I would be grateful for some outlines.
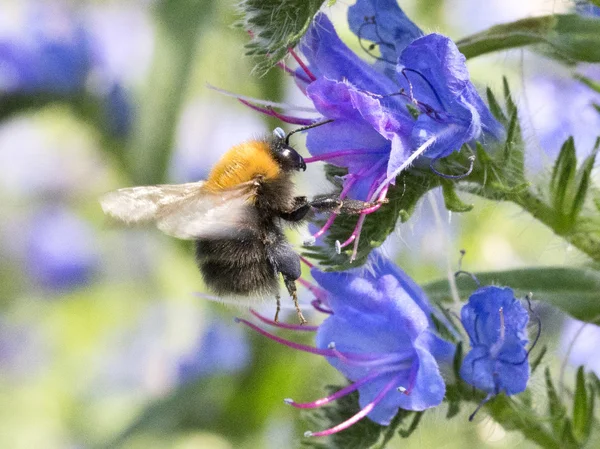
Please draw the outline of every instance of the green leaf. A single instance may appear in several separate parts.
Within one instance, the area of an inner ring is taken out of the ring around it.
[[[547,366],[545,370],[545,374],[546,388],[548,400],[548,409],[550,416],[550,422],[554,430],[555,435],[561,435],[563,431],[564,421],[566,414],[566,408],[562,403],[559,397],[551,377],[550,370]]]
[[[239,7],[243,16],[241,23],[245,30],[251,33],[251,39],[247,46],[248,54],[256,57],[257,64],[256,70],[263,73],[274,66],[285,57],[289,49],[295,47],[307,30],[313,18],[325,2],[325,0],[242,0]]]
[[[540,351],[539,352],[539,353],[531,363],[531,373],[534,374],[543,359],[543,358],[547,352],[547,347],[545,344]]]
[[[492,91],[488,86],[486,89],[486,94],[489,108],[492,113],[496,119],[506,127],[508,124],[508,120]]]
[[[414,414],[413,420],[411,422],[410,426],[406,429],[399,429],[399,433],[402,438],[408,438],[417,428],[424,414],[424,410],[419,412],[408,412]]]
[[[588,396],[588,391],[586,383],[585,375],[583,366],[580,366],[576,375],[576,383],[574,399],[572,424],[573,436],[581,445],[587,441],[590,435],[593,421],[593,401],[594,395],[592,394]]]
[[[575,147],[573,138],[569,137],[564,143],[554,165],[550,183],[550,191],[551,199],[554,209],[560,213],[564,211],[564,205],[570,191],[572,190],[576,172],[577,162]]]
[[[529,408],[524,406],[517,401],[503,394],[499,394],[492,399],[486,404],[486,409],[491,416],[506,430],[518,430],[528,439],[535,442],[545,449],[565,449],[563,445],[546,429],[546,420],[537,415]]]
[[[572,424],[570,420],[566,419],[563,424],[562,431],[560,435],[561,440],[562,448],[566,449],[575,448],[579,448],[580,446],[575,439],[573,433],[573,429]]]
[[[590,88],[599,93],[600,93],[600,82],[593,80],[592,79],[580,74],[576,74],[572,76],[574,77],[574,78],[580,81]]]
[[[544,267],[542,268],[525,268],[500,272],[474,273],[482,285],[499,285],[510,286],[514,290],[517,297],[523,297],[533,291],[533,298],[552,305],[579,320],[596,324],[600,324],[600,272],[582,268],[554,267]],[[423,286],[432,301],[437,302],[452,301],[447,279],[443,279]],[[473,281],[460,276],[456,281],[460,297],[468,297],[474,290]]]
[[[598,151],[598,146],[597,144],[592,152],[584,161],[577,174],[577,178],[575,182],[575,192],[569,216],[572,222],[575,222],[579,215],[584,205],[591,182],[591,174],[594,167],[596,158]]]
[[[456,193],[455,185],[452,181],[443,179],[442,182],[442,189],[445,206],[447,210],[460,213],[469,211],[473,209],[473,204],[468,204],[464,203]]]
[[[600,20],[573,14],[552,15],[529,18],[494,26],[484,31],[462,39],[457,42],[458,48],[468,59],[491,52],[534,45],[538,50],[548,55],[570,63],[579,62],[600,62]]]

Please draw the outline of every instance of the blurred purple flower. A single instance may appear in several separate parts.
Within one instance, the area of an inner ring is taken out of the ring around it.
[[[600,326],[589,323],[582,322],[569,317],[565,322],[562,333],[561,342],[561,352],[567,357],[567,361],[572,365],[577,367],[582,366],[600,376],[600,357],[598,357],[598,347],[600,344]]]
[[[22,16],[8,31],[0,34],[0,94],[4,96],[16,95],[21,96],[33,96],[45,95],[51,98],[68,98],[85,93],[90,93],[97,97],[104,110],[107,129],[113,134],[123,136],[128,132],[130,123],[130,106],[120,81],[106,76],[107,72],[102,67],[98,43],[87,28],[82,14],[59,1],[45,2],[26,2],[18,8]],[[96,86],[90,90],[92,78],[100,76],[104,80],[93,79],[94,83],[103,85],[100,89]]]
[[[204,333],[200,335],[194,348],[180,360],[178,368],[178,377],[180,382],[186,382],[210,375],[233,373],[241,370],[247,366],[251,358],[250,345],[243,330],[232,322],[225,322],[216,316],[209,324]]]
[[[27,230],[28,237],[25,260],[28,273],[42,287],[60,290],[74,288],[88,283],[92,279],[98,264],[97,254],[94,248],[94,236],[92,231],[86,223],[67,209],[61,206],[45,208],[34,214]]]
[[[588,1],[580,0],[575,0],[575,11],[579,14],[586,16],[595,17],[600,17],[600,7]]]
[[[89,37],[80,23],[58,4],[27,3],[24,7],[27,11],[18,31],[12,35],[0,37],[0,93],[47,93],[72,94],[82,90],[92,65]]]
[[[465,382],[489,394],[482,404],[494,395],[504,392],[507,396],[525,391],[530,373],[528,353],[525,347],[528,341],[527,330],[529,316],[526,310],[514,296],[512,289],[506,287],[486,286],[475,291],[463,307],[461,313],[461,321],[469,337],[472,349],[465,357],[459,373]]]
[[[310,403],[298,403],[290,399],[285,402],[299,408],[317,408],[357,390],[361,411],[349,419],[330,429],[317,432],[307,432],[306,436],[325,436],[344,430],[366,416],[382,425],[388,425],[399,409],[420,411],[440,404],[445,394],[445,385],[438,367],[438,361],[452,361],[454,346],[438,337],[430,325],[429,316],[431,309],[423,291],[404,273],[387,260],[373,254],[368,266],[344,272],[323,272],[313,267],[312,274],[319,285],[319,310],[330,315],[317,327],[282,324],[277,326],[304,331],[316,331],[316,347],[301,345],[275,336],[245,320],[241,321],[268,337],[293,348],[325,356],[329,363],[353,383],[330,396]],[[255,313],[264,323],[276,324]]]
[[[600,128],[600,114],[593,104],[600,104],[600,94],[596,92],[581,82],[572,78],[572,73],[562,73],[554,71],[539,72],[529,77],[526,81],[524,87],[527,97],[527,105],[523,110],[529,112],[525,118],[524,127],[526,132],[532,135],[532,139],[526,140],[539,143],[539,148],[530,148],[526,151],[527,165],[531,171],[538,172],[557,157],[562,146],[569,136],[573,136],[578,156],[582,158],[590,153],[598,136]],[[600,71],[596,65],[579,65],[577,72],[593,80],[600,81]],[[542,62],[542,66],[548,63]],[[539,149],[543,150],[540,155]]]

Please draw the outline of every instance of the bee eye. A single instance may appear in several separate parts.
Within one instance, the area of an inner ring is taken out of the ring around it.
[[[273,133],[274,137],[275,137],[282,140],[285,139],[286,134],[285,133],[283,129],[279,127],[278,127],[274,129]]]
[[[303,158],[296,150],[289,146],[282,145],[274,150],[275,157],[279,163],[282,168],[286,171],[297,170],[297,171],[301,170],[306,171],[306,165]]]

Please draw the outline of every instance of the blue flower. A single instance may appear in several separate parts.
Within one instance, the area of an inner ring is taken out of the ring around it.
[[[600,359],[597,355],[598,347],[600,344],[600,326],[588,322],[584,322],[568,317],[563,325],[561,340],[561,351],[565,356],[569,364],[575,367],[584,366],[586,370],[592,371],[598,376],[600,376]]]
[[[420,411],[440,405],[445,393],[445,385],[438,367],[438,361],[449,361],[453,358],[454,346],[438,337],[430,325],[429,316],[432,310],[423,291],[404,273],[387,260],[377,255],[371,255],[369,266],[344,272],[323,272],[313,267],[312,274],[326,296],[327,309],[319,309],[330,314],[319,327],[313,328],[291,325],[279,325],[300,330],[316,330],[316,347],[303,346],[277,337],[246,321],[242,321],[267,336],[291,347],[325,356],[330,364],[350,380],[351,384],[330,396],[310,403],[298,403],[290,399],[285,402],[299,408],[313,408],[321,406],[352,392],[358,390],[361,411],[351,418],[330,429],[317,432],[307,432],[306,436],[323,436],[333,434],[350,426],[365,416],[382,425],[388,425],[399,409]],[[258,317],[264,322],[273,323],[263,317]]]
[[[185,382],[209,375],[221,373],[233,373],[241,370],[249,363],[251,356],[249,344],[245,335],[239,327],[232,323],[227,323],[222,320],[215,318],[208,326],[205,332],[199,336],[198,342],[194,349],[181,360],[178,367],[178,377],[181,382]]]
[[[512,289],[506,287],[486,286],[479,289],[473,293],[461,311],[461,321],[469,337],[472,349],[465,357],[461,366],[460,375],[465,382],[487,393],[487,399],[502,392],[510,396],[525,391],[530,373],[527,346],[527,327],[529,316],[525,308],[514,296]]]

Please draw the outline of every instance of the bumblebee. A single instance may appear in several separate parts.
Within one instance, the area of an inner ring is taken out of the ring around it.
[[[287,134],[278,127],[270,137],[245,142],[231,148],[216,164],[205,181],[173,185],[143,186],[119,189],[102,197],[100,201],[104,213],[128,225],[153,221],[159,229],[169,235],[180,239],[195,240],[197,264],[207,287],[219,296],[275,296],[277,303],[275,322],[280,313],[279,274],[293,300],[300,322],[307,323],[298,304],[296,282],[301,274],[300,258],[287,241],[282,228],[282,222],[297,223],[305,219],[310,211],[345,213],[357,213],[373,204],[352,200],[340,201],[336,195],[321,195],[310,201],[305,196],[294,196],[294,185],[291,179],[294,172],[306,169],[305,161],[299,153],[289,145],[289,137],[296,132],[322,125],[328,121],[300,128]]]

